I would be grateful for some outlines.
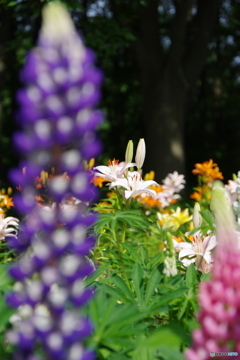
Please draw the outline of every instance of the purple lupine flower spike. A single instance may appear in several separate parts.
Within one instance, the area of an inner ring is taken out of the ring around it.
[[[8,295],[8,302],[17,309],[18,315],[13,328],[8,334],[8,341],[16,346],[15,360],[90,360],[94,358],[94,352],[83,347],[84,340],[91,332],[92,328],[89,320],[81,316],[78,308],[87,302],[94,293],[90,290],[84,288],[83,279],[93,271],[93,267],[85,258],[94,244],[95,239],[87,234],[87,227],[95,222],[95,216],[87,211],[86,202],[91,202],[95,194],[94,189],[84,168],[83,161],[99,154],[101,146],[96,136],[95,127],[102,121],[102,114],[94,108],[100,97],[99,86],[102,80],[102,73],[94,67],[94,57],[92,52],[86,49],[62,3],[48,3],[43,12],[43,23],[37,47],[30,52],[21,75],[25,88],[19,91],[18,96],[20,107],[18,120],[24,131],[16,133],[14,139],[17,148],[21,153],[24,159],[19,168],[11,171],[10,176],[14,183],[21,186],[21,193],[15,200],[16,207],[27,217],[22,224],[18,239],[11,237],[10,242],[20,255],[20,260],[9,270],[12,277],[17,280],[13,293]],[[48,187],[51,198],[51,206],[40,207],[35,204],[36,190],[34,182],[42,170],[49,171],[53,167],[55,171],[54,176],[48,180]],[[67,204],[69,200],[75,199],[79,205],[72,208]],[[68,177],[62,175],[67,172]]]
[[[221,353],[234,352],[240,354],[240,254],[240,250],[235,227],[235,223],[233,214],[230,208],[230,204],[228,200],[222,184],[218,181],[214,186],[213,191],[212,208],[214,212],[216,224],[218,244],[214,254],[214,263],[212,269],[212,275],[210,280],[200,284],[199,295],[200,311],[198,315],[198,320],[201,327],[193,332],[193,346],[185,352],[186,360],[206,360],[211,359],[210,352]],[[228,359],[228,356],[221,356],[221,359]]]

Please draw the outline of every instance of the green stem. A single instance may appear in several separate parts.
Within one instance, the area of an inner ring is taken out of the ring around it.
[[[131,290],[131,288],[129,280],[127,276],[127,274],[125,268],[124,262],[122,258],[120,246],[120,245],[117,241],[117,248],[119,256],[119,258],[121,265],[123,275],[125,279],[127,285],[130,290]]]
[[[131,288],[129,280],[127,276],[127,274],[125,268],[123,259],[121,253],[120,244],[118,240],[116,234],[117,234],[116,227],[114,232],[114,230],[112,230],[113,236],[114,239],[116,244],[119,257],[119,259],[121,266],[122,273],[125,279],[127,285],[130,290],[131,290]]]
[[[121,242],[123,243],[125,242],[126,230],[126,222],[124,222],[122,231]],[[128,210],[130,206],[131,202],[132,199],[130,198],[126,200],[125,210]]]
[[[125,241],[126,227],[126,223],[124,223],[121,237],[121,242],[124,243]]]

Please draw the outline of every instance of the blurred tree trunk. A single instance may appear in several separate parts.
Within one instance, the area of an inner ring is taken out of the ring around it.
[[[181,173],[185,173],[184,136],[185,122],[190,101],[197,82],[200,76],[207,54],[207,46],[211,38],[216,21],[220,0],[198,0],[197,6],[193,0],[175,0],[173,7],[175,14],[171,21],[170,45],[167,50],[163,40],[160,36],[161,18],[158,7],[161,2],[157,0],[148,0],[145,6],[138,7],[138,12],[130,26],[136,39],[131,44],[139,68],[143,94],[144,110],[144,132],[141,136],[146,138],[147,154],[144,169],[148,171],[153,169],[156,173],[156,180],[160,181],[170,172],[176,170]],[[121,23],[120,9],[111,1],[114,17]],[[192,15],[193,5],[196,9],[196,14]],[[126,25],[122,20],[122,27]]]
[[[3,163],[4,154],[3,153],[3,92],[5,84],[6,72],[6,46],[8,42],[11,37],[11,24],[12,20],[10,8],[6,8],[3,4],[0,8],[0,182],[4,182],[6,175],[6,170]]]

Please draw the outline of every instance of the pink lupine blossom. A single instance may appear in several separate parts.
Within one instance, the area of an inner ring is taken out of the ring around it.
[[[215,187],[214,185],[212,206],[215,216],[217,231],[217,237],[218,243],[214,255],[214,261],[211,280],[201,283],[199,291],[199,301],[201,309],[197,317],[201,327],[192,333],[193,340],[192,347],[185,352],[186,360],[204,360],[211,359],[210,352],[237,352],[240,354],[240,259],[240,250],[238,246],[233,214],[232,213],[224,191],[219,181]],[[221,356],[221,359],[227,359],[227,356]]]

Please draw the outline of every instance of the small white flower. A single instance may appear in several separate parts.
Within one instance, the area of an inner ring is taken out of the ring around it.
[[[237,189],[239,186],[235,181],[231,180],[229,180],[227,185],[225,185],[225,189],[227,193],[232,204],[236,201],[239,196],[237,192]]]
[[[165,188],[163,192],[158,192],[156,195],[156,199],[160,201],[161,203],[161,207],[163,208],[170,205],[171,204],[173,200],[181,198],[180,197],[180,195],[173,192],[176,191],[172,188]],[[164,189],[164,186],[163,187]]]
[[[170,173],[163,181],[164,186],[162,187],[167,188],[175,190],[173,191],[176,192],[180,192],[185,186],[183,185],[187,182],[184,179],[184,175],[179,175],[177,171],[174,171],[174,173]]]
[[[15,230],[15,226],[17,229],[19,226],[19,221],[17,218],[13,217],[8,217],[4,218],[0,213],[0,240],[2,240],[6,238],[4,237],[11,236],[17,237],[18,232],[16,228]],[[9,227],[10,226],[12,227]]]

